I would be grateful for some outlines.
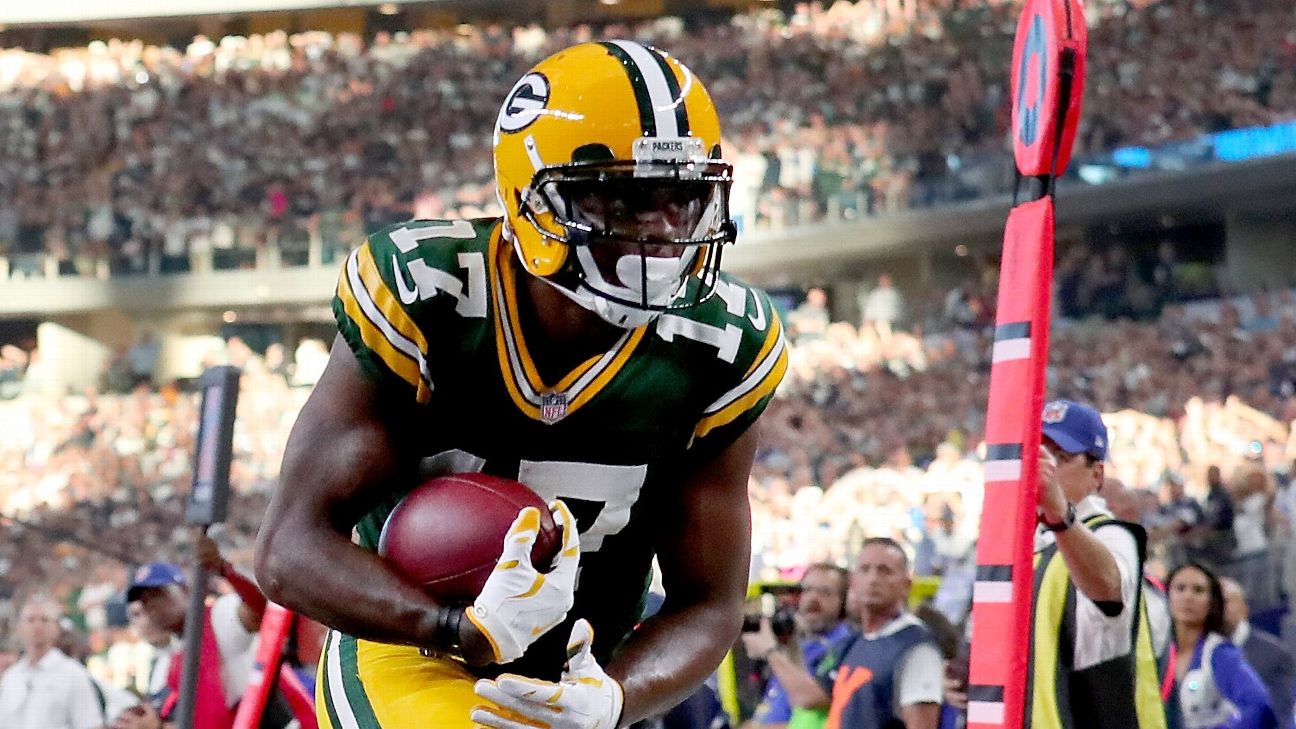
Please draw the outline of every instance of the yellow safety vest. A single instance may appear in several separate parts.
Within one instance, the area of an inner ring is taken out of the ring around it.
[[[1035,554],[1032,627],[1026,726],[1030,729],[1166,729],[1164,708],[1160,696],[1156,663],[1142,590],[1136,590],[1131,652],[1078,671],[1071,666],[1074,654],[1076,592],[1065,560],[1058,557],[1055,543]],[[1127,529],[1135,538],[1138,549],[1140,574],[1146,554],[1146,535],[1142,528],[1099,513],[1084,520],[1084,526],[1092,531],[1103,525]]]

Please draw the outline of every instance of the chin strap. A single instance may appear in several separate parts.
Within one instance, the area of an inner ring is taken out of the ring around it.
[[[601,296],[582,283],[578,285],[578,290],[570,289],[546,277],[538,277],[544,282],[581,307],[595,314],[605,321],[620,328],[633,329],[650,323],[660,315],[659,311],[641,309],[620,305]]]

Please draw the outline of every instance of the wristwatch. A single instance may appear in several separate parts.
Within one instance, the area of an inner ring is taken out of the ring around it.
[[[1076,521],[1076,514],[1074,504],[1068,502],[1064,518],[1060,523],[1052,523],[1041,517],[1041,522],[1046,529],[1055,533],[1065,531],[1074,525]]]

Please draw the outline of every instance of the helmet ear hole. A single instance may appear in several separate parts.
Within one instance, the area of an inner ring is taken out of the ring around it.
[[[600,143],[591,143],[579,146],[572,153],[572,163],[581,164],[590,164],[607,162],[611,162],[616,159],[614,153],[607,145]]]

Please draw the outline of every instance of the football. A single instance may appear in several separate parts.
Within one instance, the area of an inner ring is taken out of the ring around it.
[[[432,478],[409,493],[389,515],[380,536],[378,553],[442,604],[469,604],[479,594],[502,552],[506,534],[520,511],[527,506],[538,508],[541,515],[540,531],[532,550],[532,563],[542,572],[548,569],[561,546],[562,535],[545,502],[531,489],[516,481],[480,473],[459,473]]]

